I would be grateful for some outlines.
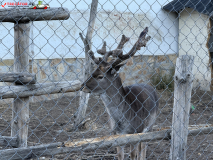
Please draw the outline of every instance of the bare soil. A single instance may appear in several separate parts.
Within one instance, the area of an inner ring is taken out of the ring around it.
[[[91,95],[89,102],[89,106],[87,110],[87,118],[90,117],[93,122],[87,130],[77,130],[70,132],[66,131],[73,127],[74,114],[77,110],[79,103],[79,96],[73,97],[63,96],[58,99],[48,101],[44,101],[30,104],[30,115],[29,132],[28,145],[34,145],[51,143],[56,142],[61,142],[69,140],[99,137],[111,134],[108,123],[108,116],[104,106],[100,99]],[[191,104],[196,108],[191,114],[190,119],[190,125],[207,124],[213,124],[213,92],[198,91],[194,92],[193,91]],[[193,136],[189,136],[188,138],[187,159],[193,160],[194,159],[202,160],[207,159],[213,159],[213,134],[203,134],[205,135]],[[117,159],[116,149],[114,147],[103,150],[98,149],[98,150],[87,152],[71,153],[54,155],[51,157],[38,156],[47,159],[66,159],[73,160],[80,159],[84,160],[88,159],[93,160],[108,160]],[[162,90],[158,91],[160,99],[160,104],[158,117],[155,125],[159,127],[172,126],[173,95],[170,91]],[[147,155],[147,159],[154,160],[158,159],[163,160],[168,159],[169,155],[170,144],[170,140],[160,140],[162,141],[150,142],[148,144]],[[0,105],[0,134],[3,136],[10,136],[11,128],[12,108],[11,104]],[[125,152],[126,159],[129,159],[128,155],[129,147],[126,147]],[[1,149],[5,149],[3,146]]]

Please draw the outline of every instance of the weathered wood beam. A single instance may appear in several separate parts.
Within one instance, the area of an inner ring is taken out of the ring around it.
[[[70,17],[70,13],[68,9],[60,7],[61,8],[56,8],[38,9],[18,8],[0,9],[0,21],[3,22],[23,23],[25,23],[31,21],[36,21],[55,20],[65,20],[69,18]]]
[[[35,84],[36,82],[36,76],[35,74],[25,73],[19,72],[21,73],[15,72],[17,73],[0,73],[0,82],[10,82],[14,83],[15,82],[17,84]]]
[[[155,132],[151,133],[147,133],[143,134],[143,133],[131,135],[121,135],[107,136],[99,138],[94,138],[86,139],[79,141],[73,142],[55,143],[36,146],[24,148],[18,148],[3,150],[0,151],[0,160],[11,159],[20,159],[24,157],[27,158],[32,158],[36,156],[38,157],[42,156],[59,154],[60,153],[77,152],[81,151],[82,152],[92,150],[99,149],[121,145],[123,145],[127,143],[136,143],[142,140],[150,141],[151,140],[156,140],[161,139],[167,136],[167,130],[163,131]]]
[[[27,147],[28,130],[29,114],[29,97],[25,97],[23,98],[18,98],[14,99],[12,107],[12,111],[11,130],[11,136],[13,137],[17,137],[17,141],[18,147]],[[14,66],[14,72],[29,72],[29,41],[30,27],[30,23],[18,23],[14,24],[14,63],[13,68]]]
[[[194,130],[202,128],[205,129],[203,128],[213,127],[213,124],[200,124],[196,125],[189,125],[188,128],[190,130]],[[157,125],[154,125],[153,127],[153,131],[157,131],[169,129],[172,129],[172,126],[166,126],[162,128]]]
[[[0,136],[0,146],[14,147],[18,147],[17,144],[17,138],[16,137],[4,136]]]
[[[81,89],[81,82],[77,80],[74,81],[66,81],[60,82],[42,83],[32,84],[28,85],[10,86],[6,86],[0,87],[0,98],[4,99],[7,98],[27,97],[32,96],[38,96],[48,94],[60,93],[71,92],[75,92]]]
[[[61,142],[57,142],[59,143],[55,143],[49,144],[41,145],[29,147],[24,147],[9,149],[1,150],[0,153],[0,160],[19,160],[31,158],[38,156],[42,156],[42,157],[46,155],[53,155],[55,151],[56,148],[56,151],[58,147],[63,145],[62,144]]]
[[[178,160],[176,159],[185,160],[186,158],[187,143],[188,129],[189,119],[190,115],[191,101],[191,94],[193,83],[193,74],[192,74],[194,63],[194,56],[190,55],[185,55],[179,57],[176,62],[176,66],[174,78],[175,87],[174,88],[174,102],[173,113],[172,126],[171,141],[170,156],[170,160]]]
[[[89,151],[93,151],[97,149],[104,149],[124,145],[128,143],[134,144],[140,142],[148,142],[171,138],[170,137],[171,129],[166,129],[168,130],[162,130],[157,132],[141,133],[137,134],[115,135],[107,136],[98,138],[94,138],[84,139],[80,141],[65,142],[61,142],[48,144],[29,147],[23,148],[15,148],[11,149],[3,150],[0,151],[0,160],[11,159],[11,160],[37,157],[44,156],[59,154],[63,153],[82,152]],[[188,136],[208,134],[212,134],[213,132],[213,127],[204,127],[199,129],[189,130],[189,132]]]
[[[92,48],[92,42],[93,32],[95,31],[94,27],[97,14],[98,0],[92,0],[90,12],[90,16],[88,26],[86,37],[87,38],[83,38],[83,37],[80,33],[80,36],[84,44],[85,54],[84,66],[83,73],[84,77],[84,81],[91,75],[94,65],[91,63],[90,56],[88,53]],[[88,104],[90,93],[86,93],[81,91],[80,93],[79,106],[79,107],[76,113],[75,114],[74,126],[75,128],[79,127],[79,128],[83,126],[84,124],[80,123],[84,121],[87,107],[88,107]]]

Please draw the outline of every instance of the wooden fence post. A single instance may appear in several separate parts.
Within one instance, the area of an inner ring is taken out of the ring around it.
[[[92,40],[94,29],[95,22],[97,14],[98,0],[92,0],[90,12],[90,16],[88,26],[86,37],[84,40],[83,37],[81,33],[80,33],[82,41],[84,42],[85,56],[84,66],[85,66],[83,71],[84,77],[83,81],[85,81],[90,75],[92,71],[93,67],[90,58],[88,54],[88,51],[92,49]],[[87,93],[80,91],[79,107],[77,113],[76,111],[75,117],[74,128],[79,128],[83,125],[85,125],[81,122],[86,122],[84,120],[89,99],[90,93]]]
[[[175,87],[174,90],[174,102],[173,113],[172,126],[171,141],[170,156],[170,160],[185,160],[186,158],[187,139],[188,133],[189,116],[190,108],[191,94],[193,82],[193,74],[192,72],[194,64],[194,56],[189,55],[185,55],[179,57],[176,62],[176,66],[174,78]]]
[[[70,17],[70,13],[68,9],[60,7],[58,8],[49,8],[44,10],[36,9],[36,10],[28,8],[22,9],[17,7],[9,9],[3,8],[5,9],[0,9],[0,22],[14,22],[14,72],[19,73],[25,72],[29,73],[29,57],[28,59],[29,51],[30,27],[30,21],[59,20],[66,20]],[[11,133],[11,137],[17,137],[17,147],[26,147],[27,145],[28,132],[29,114],[29,95],[35,94],[32,92],[26,96],[19,97],[20,92],[14,91],[16,92],[15,97],[13,104],[12,110]],[[18,86],[11,86],[8,88],[17,88],[21,89],[20,85]],[[7,92],[14,92],[7,88]],[[63,83],[62,86],[65,85],[67,90],[67,85]],[[23,88],[28,89],[29,85]],[[64,91],[63,87],[59,92]],[[52,91],[52,89],[48,87],[48,90]],[[52,92],[57,92],[54,88]],[[19,78],[21,81],[26,79]],[[44,92],[40,92],[40,94],[44,94]],[[35,83],[34,81],[30,84]],[[0,96],[2,97],[4,95],[4,94]],[[33,85],[30,86],[33,88]]]
[[[18,95],[16,99],[14,99],[13,106],[11,130],[11,136],[13,137],[17,137],[17,142],[18,147],[27,147],[28,130],[29,114],[29,97],[20,98]],[[29,72],[29,60],[28,56],[29,52],[29,44],[30,28],[30,24],[28,23],[15,23],[14,26],[14,72]]]

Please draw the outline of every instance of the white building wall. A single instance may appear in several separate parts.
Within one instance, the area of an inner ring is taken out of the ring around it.
[[[146,48],[141,49],[137,54],[152,55],[157,55],[174,54],[178,53],[178,21],[176,13],[169,13],[161,9],[169,0],[134,0],[136,1],[128,0],[123,1],[121,0],[112,0],[114,1],[100,0],[98,7],[98,14],[95,25],[95,30],[93,40],[93,50],[100,48],[104,39],[107,43],[108,49],[115,48],[120,39],[122,34],[131,37],[130,43],[127,43],[124,50],[127,51],[130,49],[140,33],[145,27],[149,27],[149,34],[152,38]],[[70,16],[69,20],[61,21],[55,21],[33,22],[33,33],[34,45],[30,48],[32,52],[31,58],[36,59],[74,58],[84,58],[83,44],[79,36],[79,32],[86,34],[89,16],[91,0],[85,1],[72,0],[63,2],[61,1],[53,0],[48,2],[51,7],[67,7],[70,11]],[[0,28],[1,32],[0,36],[1,42],[0,44],[1,50],[0,58],[5,59],[13,59],[14,43],[13,36],[14,36],[12,23],[1,23]]]
[[[194,70],[193,72],[195,77],[194,82],[194,87],[199,87],[202,89],[206,90],[210,90],[211,79],[211,75],[210,60],[208,46],[208,38],[210,25],[210,21],[208,16],[203,14],[198,13],[197,11],[193,11],[192,9],[186,9],[180,13],[179,24],[179,55],[184,55],[186,54],[195,56],[194,64]]]

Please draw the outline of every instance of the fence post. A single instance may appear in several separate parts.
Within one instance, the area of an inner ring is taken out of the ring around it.
[[[93,66],[91,62],[90,58],[88,54],[88,51],[92,49],[92,40],[94,29],[95,22],[97,14],[98,0],[92,0],[90,12],[90,14],[88,26],[86,37],[84,40],[83,37],[81,37],[83,42],[84,42],[85,56],[84,66],[85,65],[83,72],[84,76],[83,81],[84,81],[89,77],[92,72]],[[81,125],[85,125],[81,122],[86,122],[84,120],[89,99],[90,93],[87,93],[80,91],[79,107],[78,110],[75,115],[76,116],[74,124],[74,128],[77,128],[83,126]]]
[[[174,91],[174,102],[173,113],[172,126],[171,141],[170,156],[170,160],[185,160],[186,158],[187,138],[188,134],[189,114],[190,108],[191,94],[193,82],[193,73],[192,73],[194,62],[194,56],[189,55],[185,55],[178,58],[177,57],[174,79],[175,86]]]
[[[27,145],[28,131],[29,111],[29,97],[27,97],[21,98],[17,96],[13,103],[12,119],[11,130],[11,135],[12,137],[16,136],[17,138],[17,143],[18,147],[26,147]],[[29,60],[28,56],[29,52],[29,44],[30,28],[30,24],[28,23],[17,23],[15,24],[14,25],[14,72],[29,72]]]

